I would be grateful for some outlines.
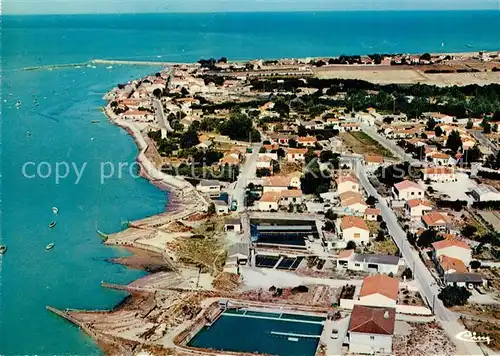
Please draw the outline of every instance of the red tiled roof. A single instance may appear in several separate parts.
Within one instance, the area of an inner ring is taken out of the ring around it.
[[[302,190],[298,189],[291,189],[289,190],[285,190],[281,191],[281,196],[284,197],[301,197],[302,195]]]
[[[447,167],[432,167],[424,169],[424,174],[442,174],[449,175],[454,174],[454,171],[451,169]]]
[[[399,288],[399,281],[396,279],[382,274],[378,274],[373,276],[365,277],[360,291],[360,297],[366,296],[374,294],[380,294],[397,301],[397,297]]]
[[[268,177],[264,178],[263,185],[265,187],[288,187],[290,183],[290,179],[289,177],[281,176],[270,176],[272,177]]]
[[[306,148],[289,148],[287,152],[287,154],[303,154],[307,153],[308,149]]]
[[[367,208],[365,211],[365,215],[380,215],[380,209],[372,208]]]
[[[355,227],[361,229],[368,231],[369,231],[369,229],[366,223],[363,219],[357,217],[351,216],[343,216],[341,220],[341,226],[342,230],[344,230]]]
[[[375,163],[383,163],[384,161],[383,157],[378,155],[365,155],[364,159],[365,159],[366,162]]]
[[[421,190],[423,190],[420,186],[420,185],[415,182],[407,180],[405,180],[394,185],[394,187],[400,192],[403,190],[411,188],[417,188]]]
[[[460,240],[441,240],[443,241],[434,242],[432,245],[433,247],[436,251],[442,249],[454,246],[469,250],[471,249],[469,245],[465,242]]]
[[[344,250],[339,253],[337,258],[340,259],[344,259],[348,258],[352,256],[354,252],[354,250]]]
[[[408,200],[407,203],[409,207],[414,208],[420,206],[432,207],[431,203],[428,201],[424,199],[410,199],[412,200]]]
[[[457,259],[447,256],[440,256],[440,262],[439,260],[440,265],[445,272],[451,270],[457,271],[455,272],[457,273],[467,273],[468,271],[467,267],[465,265],[461,260]]]
[[[260,201],[265,202],[278,202],[280,198],[280,193],[278,192],[267,192],[263,194],[260,200]]]
[[[355,332],[372,334],[393,335],[395,322],[395,308],[380,308],[368,307],[360,305],[354,305],[351,315],[348,332]]]
[[[442,225],[448,223],[447,218],[440,213],[435,211],[433,211],[424,215],[422,218],[427,225],[428,226],[433,226]]]

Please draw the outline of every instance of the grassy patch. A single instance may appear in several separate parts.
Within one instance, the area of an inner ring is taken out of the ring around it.
[[[347,133],[342,133],[341,136],[342,139],[347,148],[358,154],[363,154],[380,155],[385,157],[394,158],[394,157],[390,150],[386,149],[379,143],[373,139],[363,132],[351,132]]]
[[[372,252],[376,254],[395,255],[398,250],[397,246],[395,244],[391,238],[387,238],[386,240],[380,242],[376,241],[372,241],[371,248]]]

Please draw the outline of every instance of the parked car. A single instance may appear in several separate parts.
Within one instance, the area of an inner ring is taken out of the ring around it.
[[[332,330],[331,339],[338,339],[338,334],[339,334],[337,329],[334,329]]]

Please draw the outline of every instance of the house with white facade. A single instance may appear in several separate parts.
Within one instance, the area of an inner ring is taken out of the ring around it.
[[[362,215],[367,210],[368,206],[365,202],[361,194],[359,193],[347,191],[348,192],[343,193],[339,195],[340,203],[341,206],[344,210],[346,212],[358,215]]]
[[[261,198],[258,202],[258,209],[261,211],[278,211],[279,207],[279,204],[281,196],[280,192],[272,191],[274,192],[264,192]]]
[[[453,182],[457,181],[456,173],[453,169],[446,167],[431,167],[423,169],[423,180],[425,181],[429,180],[435,182]]]
[[[446,215],[438,212],[436,211],[430,211],[432,212],[425,213],[422,217],[422,221],[424,225],[425,228],[429,229],[433,229],[437,230],[442,231],[446,230],[449,223],[449,221]]]
[[[211,180],[202,180],[196,187],[197,190],[212,197],[216,197],[220,196],[221,190],[221,185],[219,181]]]
[[[337,229],[338,235],[344,242],[354,241],[358,246],[367,244],[369,241],[369,229],[366,223],[363,219],[353,216],[343,216],[337,224]]]
[[[337,177],[336,183],[338,194],[341,194],[347,192],[352,192],[359,193],[360,191],[360,185],[358,179],[351,175],[347,175],[345,176],[341,175],[338,179]]]
[[[314,136],[306,136],[304,137],[298,137],[297,141],[298,143],[299,144],[305,147],[315,147],[316,141],[317,143],[317,138]]]
[[[291,181],[289,177],[283,176],[272,176],[270,177],[265,177],[262,184],[264,193],[269,192],[280,192],[288,189],[289,186]]]
[[[392,354],[392,340],[394,332],[395,322],[395,317],[396,313],[394,308],[383,308],[370,307],[359,305],[355,305],[352,311],[348,329],[349,347],[349,352],[353,354]]]
[[[302,204],[302,190],[298,189],[292,189],[290,190],[285,190],[280,192],[280,198],[279,205],[282,206],[287,207],[291,204],[295,205],[298,204]]]
[[[393,273],[393,276],[397,274],[400,262],[400,258],[396,256],[373,254],[358,254],[351,250],[345,250],[340,252],[337,258],[337,266],[350,270],[357,271],[361,271],[369,273],[382,273],[386,274]]]
[[[435,242],[432,244],[433,250],[433,257],[435,261],[438,261],[441,256],[445,256],[460,260],[467,266],[470,264],[472,257],[472,252],[470,246],[466,242],[459,240],[456,239],[452,240],[444,240]]]
[[[225,220],[224,225],[224,231],[227,232],[233,232],[240,233],[242,230],[242,226],[241,219],[239,218],[229,218]]]
[[[222,215],[230,213],[229,212],[229,206],[226,201],[220,200],[214,200],[213,202],[215,206],[216,212],[218,215]]]
[[[447,154],[439,152],[431,152],[425,156],[435,165],[443,166],[453,164],[453,162],[451,156]]]
[[[301,162],[305,160],[305,154],[308,152],[307,148],[289,148],[287,151],[286,157],[288,162]]]
[[[360,290],[359,299],[359,304],[380,307],[382,306],[387,307],[396,307],[397,300],[399,289],[399,283],[398,279],[390,277],[384,274],[378,274],[373,276],[365,277]]]
[[[405,209],[407,215],[408,215],[412,218],[421,218],[424,214],[424,213],[432,210],[433,208],[430,202],[424,199],[411,199],[406,202]]]
[[[380,209],[374,208],[367,208],[364,212],[364,219],[367,221],[377,221],[378,217],[382,214],[381,213]]]
[[[394,199],[401,200],[409,200],[419,198],[424,198],[424,189],[417,183],[412,181],[406,180],[402,180],[404,181],[398,183],[393,186],[392,191]]]

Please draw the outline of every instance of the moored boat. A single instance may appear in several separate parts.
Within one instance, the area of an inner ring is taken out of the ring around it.
[[[54,221],[49,224],[49,228],[53,228],[56,224],[56,222]]]
[[[54,243],[50,243],[46,246],[46,250],[50,250],[56,245]]]
[[[5,253],[7,250],[7,246],[5,245],[0,245],[0,255],[6,254]]]
[[[55,215],[59,214],[58,213],[58,208],[56,207],[52,207],[52,210]]]

